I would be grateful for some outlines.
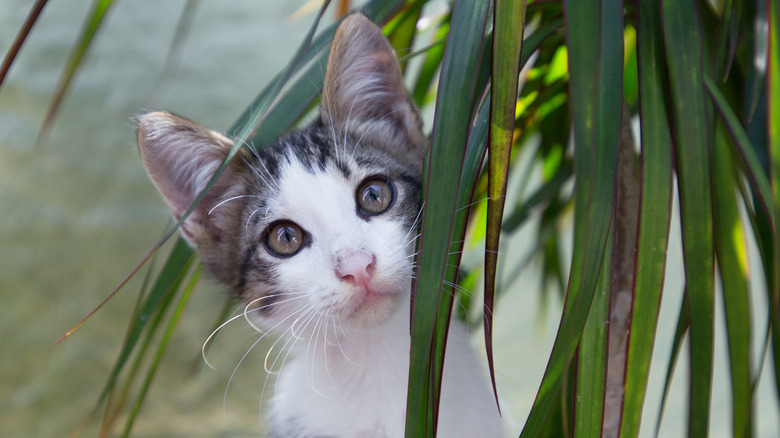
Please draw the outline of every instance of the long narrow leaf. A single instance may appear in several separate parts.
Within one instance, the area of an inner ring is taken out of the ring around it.
[[[180,238],[176,243],[167,261],[163,266],[144,303],[135,319],[132,326],[128,331],[128,335],[123,345],[113,369],[97,404],[101,404],[108,394],[132,353],[141,334],[148,322],[150,317],[156,310],[159,304],[175,283],[180,280],[181,274],[191,262],[194,255],[192,250],[186,242]]]
[[[674,134],[677,153],[677,168],[685,273],[690,306],[690,347],[689,432],[691,437],[704,437],[708,435],[713,359],[713,291],[714,271],[713,262],[710,147],[704,92],[701,35],[696,18],[698,13],[696,0],[664,0],[662,5],[663,31],[670,83]]]
[[[720,129],[716,130],[715,147],[713,157],[713,169],[719,177],[713,179],[714,243],[722,285],[723,300],[725,312],[732,386],[732,405],[733,433],[735,437],[750,437],[752,428],[751,359],[751,324],[749,296],[747,251],[744,233],[740,221],[733,181],[737,176],[722,125],[718,125]]]
[[[472,67],[479,64],[483,42],[473,35],[483,35],[490,1],[455,2],[452,17],[452,23],[442,67],[426,178],[418,270],[413,288],[414,296],[412,311],[412,340],[407,408],[406,437],[435,437],[438,397],[446,334],[452,303],[452,295],[442,292],[449,255],[441,248],[449,248],[452,238],[454,217],[457,206],[457,192],[451,189],[459,186],[464,153],[467,143],[472,109],[477,98],[476,82],[479,72]]]
[[[491,103],[488,173],[487,230],[485,245],[484,330],[489,369],[494,391],[498,400],[493,359],[492,324],[493,308],[501,226],[506,195],[510,156],[514,132],[516,105],[526,4],[526,0],[496,0],[494,10]]]
[[[605,249],[612,211],[622,103],[622,76],[623,68],[622,53],[622,1],[564,1],[569,56],[571,100],[575,140],[575,223],[572,265],[566,299],[557,337],[535,402],[521,436],[528,437],[539,434],[561,388],[563,375],[572,358],[589,311]],[[593,44],[593,35],[599,35],[598,44]]]
[[[637,5],[637,54],[639,85],[639,104],[641,131],[641,207],[636,253],[634,293],[626,367],[625,387],[620,436],[626,438],[638,436],[654,343],[664,279],[672,199],[672,142],[667,110],[663,91],[666,83],[661,34],[660,7],[655,0],[640,0]]]
[[[101,438],[109,436],[116,421],[124,414],[125,406],[132,392],[136,387],[136,377],[142,371],[143,365],[148,359],[147,355],[158,333],[164,319],[171,309],[178,290],[181,285],[194,257],[191,257],[188,262],[178,274],[174,283],[170,284],[162,298],[152,310],[152,314],[143,316],[148,322],[144,328],[144,335],[140,345],[133,348],[134,359],[123,379],[123,385],[118,395],[115,389],[111,387],[106,403],[106,410],[101,427]],[[135,314],[132,321],[136,321],[139,314]],[[116,384],[121,383],[117,380]]]
[[[94,40],[95,35],[104,21],[105,15],[113,4],[113,0],[95,0],[90,13],[85,23],[82,28],[81,33],[67,61],[65,68],[57,86],[54,96],[49,106],[38,136],[37,144],[41,144],[48,133],[69,88],[71,83],[87,52],[91,44]]]
[[[199,279],[202,269],[198,269],[185,289],[171,318],[160,342],[154,358],[148,371],[138,396],[132,408],[125,427],[123,438],[128,438],[136,417],[144,401],[163,356],[166,350],[172,334],[182,313],[184,308],[188,302],[193,290]]]
[[[620,417],[620,409],[611,401],[607,404],[608,393],[622,398],[623,374],[620,370],[624,362],[612,366],[611,361],[621,362],[613,350],[622,351],[621,347],[616,346],[621,325],[615,321],[622,318],[611,312],[628,311],[629,306],[617,306],[618,294],[624,295],[630,292],[618,289],[626,283],[615,280],[624,271],[631,271],[632,265],[624,267],[626,253],[632,253],[634,242],[632,238],[636,228],[635,209],[630,206],[636,197],[631,179],[636,173],[633,146],[628,130],[627,111],[623,112],[623,43],[622,2],[601,1],[601,61],[602,69],[599,79],[596,138],[597,147],[620,148],[616,165],[616,178],[611,225],[601,270],[599,282],[604,289],[597,289],[580,342],[577,368],[578,376],[575,388],[574,436],[614,434],[615,424]],[[610,430],[603,429],[605,422],[609,423]],[[618,280],[625,281],[628,276],[624,276]]]
[[[773,224],[775,220],[775,210],[772,205],[773,199],[771,186],[753,146],[750,141],[747,134],[723,95],[711,79],[705,75],[704,83],[709,94],[712,98],[715,108],[720,116],[732,139],[735,151],[740,164],[749,180],[769,222]]]
[[[605,403],[605,383],[607,375],[607,333],[610,325],[604,322],[609,321],[610,305],[610,292],[612,256],[612,248],[614,244],[614,232],[608,240],[607,249],[599,276],[598,285],[577,352],[576,380],[574,402],[574,420],[572,436],[604,436],[602,429]]]

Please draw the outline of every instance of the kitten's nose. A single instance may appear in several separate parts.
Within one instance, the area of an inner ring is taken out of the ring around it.
[[[358,251],[356,252],[350,252],[339,257],[337,262],[336,273],[339,278],[343,281],[347,281],[359,286],[367,287],[370,282],[373,273],[376,260],[375,256],[364,251]]]

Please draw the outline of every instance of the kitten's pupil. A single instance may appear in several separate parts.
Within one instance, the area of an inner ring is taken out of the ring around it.
[[[392,187],[388,181],[380,179],[371,178],[362,183],[358,190],[357,202],[361,213],[368,216],[377,215],[386,211],[391,205],[394,199],[394,192]]]
[[[305,239],[305,235],[302,229],[294,223],[287,221],[272,224],[269,229],[268,236],[266,240],[266,245],[272,254],[283,257],[287,256],[291,256],[297,253],[303,245]]]

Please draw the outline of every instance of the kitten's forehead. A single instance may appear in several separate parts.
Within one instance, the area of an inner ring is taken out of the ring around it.
[[[379,177],[394,181],[397,198],[403,200],[386,217],[406,223],[413,221],[417,213],[420,179],[417,169],[382,148],[377,148],[362,139],[336,135],[326,126],[313,126],[293,133],[280,139],[270,148],[260,151],[255,157],[257,162],[248,166],[255,171],[254,186],[251,190],[257,200],[248,211],[247,223],[252,223],[255,229],[261,230],[274,221],[290,220],[305,228],[314,224],[318,229],[324,221],[324,232],[332,232],[330,225],[338,221],[354,224],[356,219],[362,228],[366,220],[358,218],[355,198],[359,185],[368,178]]]
[[[278,185],[278,196],[271,206],[271,210],[277,210],[277,214],[285,214],[296,213],[296,215],[307,214],[337,214],[353,202],[352,179],[360,176],[363,172],[350,163],[342,163],[338,167],[335,162],[326,163],[323,168],[311,168],[297,158],[283,164]],[[323,218],[310,217],[309,220],[322,220]]]

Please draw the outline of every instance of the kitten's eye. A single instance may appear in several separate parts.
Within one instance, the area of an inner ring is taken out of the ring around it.
[[[270,252],[277,256],[284,257],[288,257],[296,254],[301,248],[305,242],[306,236],[302,229],[295,223],[288,221],[282,221],[271,225],[268,230],[268,234],[266,240],[266,245]]]
[[[357,191],[357,201],[358,207],[361,213],[366,216],[372,216],[380,214],[386,211],[392,205],[394,198],[394,190],[390,182],[385,179],[375,178],[369,178],[360,185]]]

